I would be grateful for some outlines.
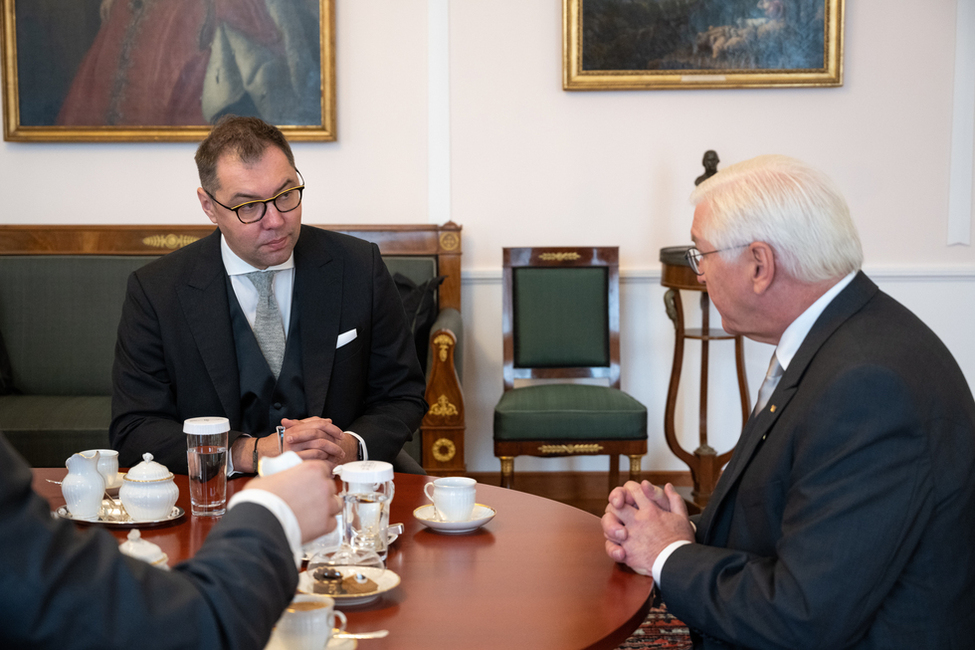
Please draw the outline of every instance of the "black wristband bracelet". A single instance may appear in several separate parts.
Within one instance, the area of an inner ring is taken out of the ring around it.
[[[253,470],[255,474],[258,472],[258,451],[257,447],[259,438],[255,437],[255,442],[253,450],[252,458],[253,466]]]

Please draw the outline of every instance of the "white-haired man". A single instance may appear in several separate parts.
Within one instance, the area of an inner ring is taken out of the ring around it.
[[[845,201],[828,178],[797,160],[765,155],[727,168],[701,184],[690,197],[695,206],[689,262],[708,290],[726,330],[777,346],[758,402],[704,513],[691,519],[673,487],[631,483],[612,491],[603,521],[607,554],[640,572],[653,575],[668,610],[690,626],[696,648],[969,648],[975,636],[975,404],[965,379],[948,350],[924,324],[861,273],[862,250]]]

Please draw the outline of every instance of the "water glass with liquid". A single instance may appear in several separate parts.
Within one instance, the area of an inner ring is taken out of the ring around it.
[[[187,455],[191,508],[192,516],[219,516],[226,513],[227,495],[226,487],[228,440],[230,426],[229,419],[222,417],[198,417],[185,420],[184,427],[187,443]]]

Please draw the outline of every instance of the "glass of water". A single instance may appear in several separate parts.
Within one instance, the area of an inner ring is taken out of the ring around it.
[[[229,419],[222,417],[199,417],[185,420],[184,427],[187,443],[188,473],[192,516],[219,516],[226,513],[226,484]]]

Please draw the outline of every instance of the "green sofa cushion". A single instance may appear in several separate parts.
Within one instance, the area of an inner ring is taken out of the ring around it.
[[[59,396],[9,395],[0,397],[0,429],[11,443],[33,467],[63,467],[67,458],[74,453],[88,449],[109,448],[108,424],[111,419],[111,396]]]
[[[504,394],[495,409],[494,436],[496,440],[617,439],[645,439],[647,435],[647,411],[645,406],[622,391],[608,387],[578,384],[549,384],[511,389]]]
[[[11,363],[14,388],[26,395],[112,395],[111,372],[117,332],[129,273],[154,259],[146,256],[82,256],[22,256],[0,257],[0,327]]]

